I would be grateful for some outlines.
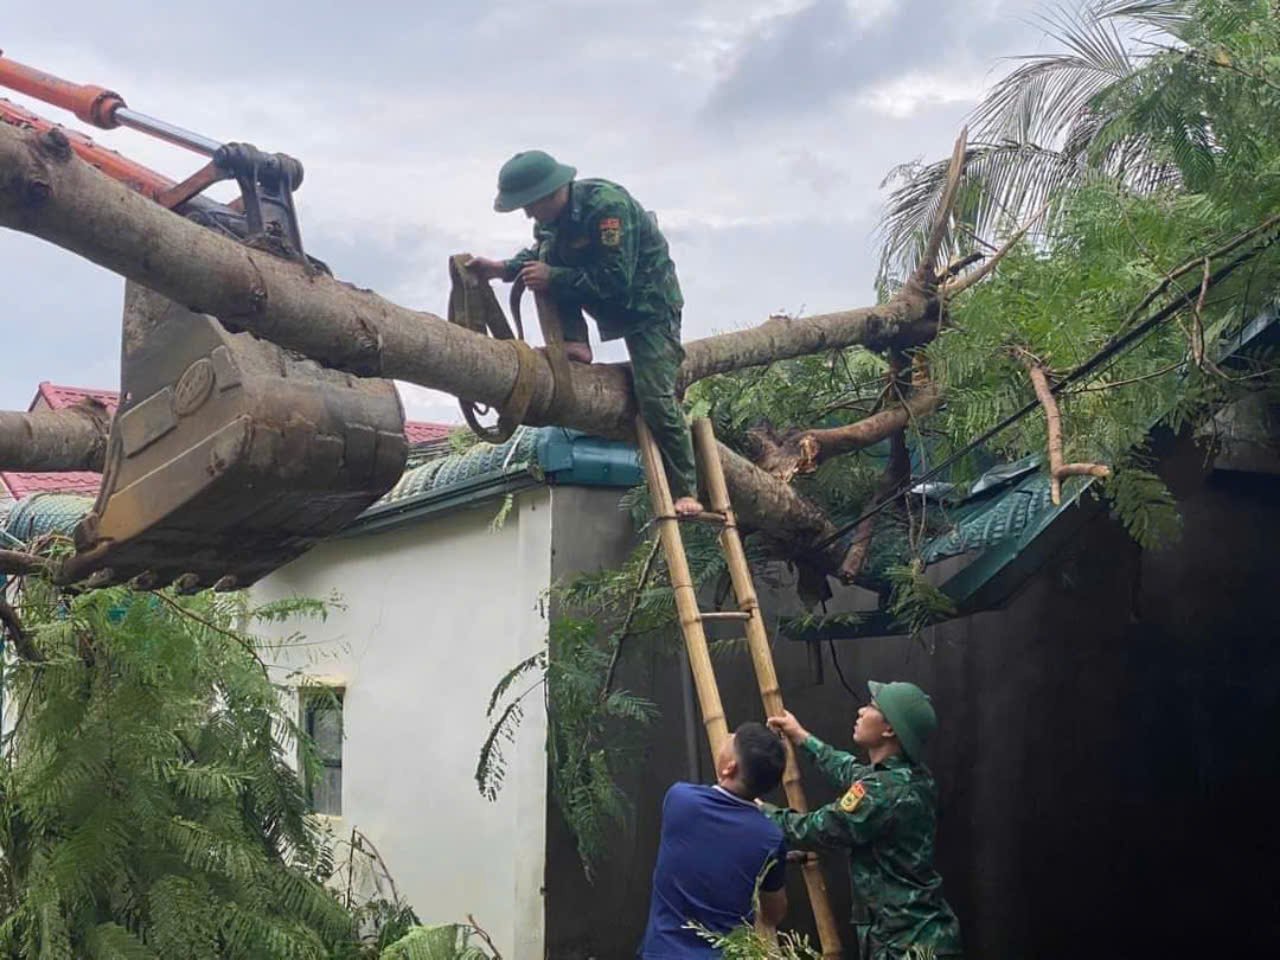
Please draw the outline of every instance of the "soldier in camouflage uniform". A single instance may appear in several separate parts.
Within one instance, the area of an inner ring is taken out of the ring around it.
[[[564,329],[568,357],[589,364],[592,358],[583,309],[596,320],[602,340],[625,339],[631,361],[635,393],[640,411],[660,447],[677,512],[687,516],[700,512],[692,438],[675,394],[676,375],[685,356],[680,335],[682,297],[668,246],[653,217],[623,187],[603,179],[575,180],[576,168],[560,164],[541,150],[517,153],[500,171],[495,209],[503,213],[521,208],[535,221],[533,245],[505,261],[474,258],[468,265],[482,277],[513,282],[518,275],[529,289],[546,292],[557,302]]]
[[[930,948],[938,958],[957,958],[961,953],[958,921],[941,893],[941,878],[933,864],[936,823],[936,785],[919,758],[937,720],[927,695],[912,683],[869,683],[873,703],[859,709],[853,741],[868,751],[870,764],[863,764],[808,733],[789,712],[769,719],[769,726],[786,736],[809,757],[828,780],[844,792],[840,799],[808,814],[765,805],[765,812],[781,826],[788,846],[800,849],[848,849],[855,904],[853,920],[859,945],[859,960],[897,960],[908,956],[909,948]]]

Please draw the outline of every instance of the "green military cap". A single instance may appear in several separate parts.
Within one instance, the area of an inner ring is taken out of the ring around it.
[[[887,683],[869,681],[868,685],[873,704],[885,717],[894,730],[905,752],[911,760],[918,761],[922,759],[924,749],[937,724],[936,714],[928,695],[915,684],[899,681]]]
[[[572,180],[576,174],[576,168],[559,163],[551,156],[542,150],[531,150],[517,153],[501,167],[498,178],[498,192],[494,204],[495,211],[500,212],[514,211],[549,195]]]

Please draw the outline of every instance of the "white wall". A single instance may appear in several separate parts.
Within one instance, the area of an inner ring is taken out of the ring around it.
[[[484,713],[493,685],[514,663],[541,648],[547,632],[539,597],[549,584],[551,516],[548,488],[539,487],[521,494],[501,530],[489,531],[498,503],[452,512],[388,532],[329,542],[265,579],[253,589],[257,601],[298,594],[323,597],[338,589],[348,609],[306,628],[308,641],[329,640],[325,647],[301,647],[289,656],[309,673],[345,681],[342,821],[334,826],[340,835],[356,827],[371,839],[385,859],[400,892],[425,922],[463,921],[472,913],[508,958],[543,958],[546,796],[545,721],[541,696],[529,697],[518,741],[505,749],[509,764],[504,788],[496,804],[482,798],[473,779],[478,753],[489,728]]]

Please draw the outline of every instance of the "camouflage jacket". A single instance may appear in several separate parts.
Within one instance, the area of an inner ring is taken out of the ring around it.
[[[801,849],[845,848],[849,851],[851,880],[855,898],[853,922],[857,930],[861,957],[898,958],[911,946],[930,946],[939,958],[960,955],[959,923],[941,893],[941,878],[933,864],[936,821],[936,785],[927,769],[898,755],[874,766],[858,763],[854,757],[810,736],[801,747],[830,782],[845,792],[840,799],[807,814],[766,806],[766,813],[782,827],[788,846]]]
[[[683,301],[673,262],[655,216],[645,211],[623,187],[603,179],[585,179],[572,182],[569,203],[556,222],[534,225],[534,244],[505,262],[504,280],[512,281],[524,263],[538,259],[551,265],[551,293],[555,298],[578,305],[597,320],[602,340],[616,339],[680,311]]]

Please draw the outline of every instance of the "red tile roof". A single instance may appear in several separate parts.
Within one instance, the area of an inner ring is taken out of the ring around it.
[[[427,422],[405,421],[405,432],[408,443],[412,447],[422,444],[438,442],[447,439],[450,433],[457,425]]]
[[[97,473],[78,471],[47,473],[34,473],[5,471],[0,473],[0,485],[6,488],[10,497],[17,500],[36,493],[54,492],[77,493],[93,496],[97,493],[101,477]]]
[[[62,492],[96,494],[100,481],[100,474],[85,471],[49,472],[22,472],[0,471],[0,487],[7,488],[9,496],[15,499],[42,492]],[[54,410],[64,409],[88,397],[97,399],[114,412],[119,404],[119,393],[111,391],[56,385],[46,381],[40,383],[29,410],[42,405]],[[407,421],[405,425],[406,437],[411,447],[441,441],[448,437],[454,425],[428,422]]]
[[[119,402],[119,393],[112,391],[56,385],[44,380],[39,385],[36,395],[28,409],[33,410],[42,398],[50,409],[57,410],[66,408],[86,398],[96,399],[106,405],[109,410],[115,412]]]

